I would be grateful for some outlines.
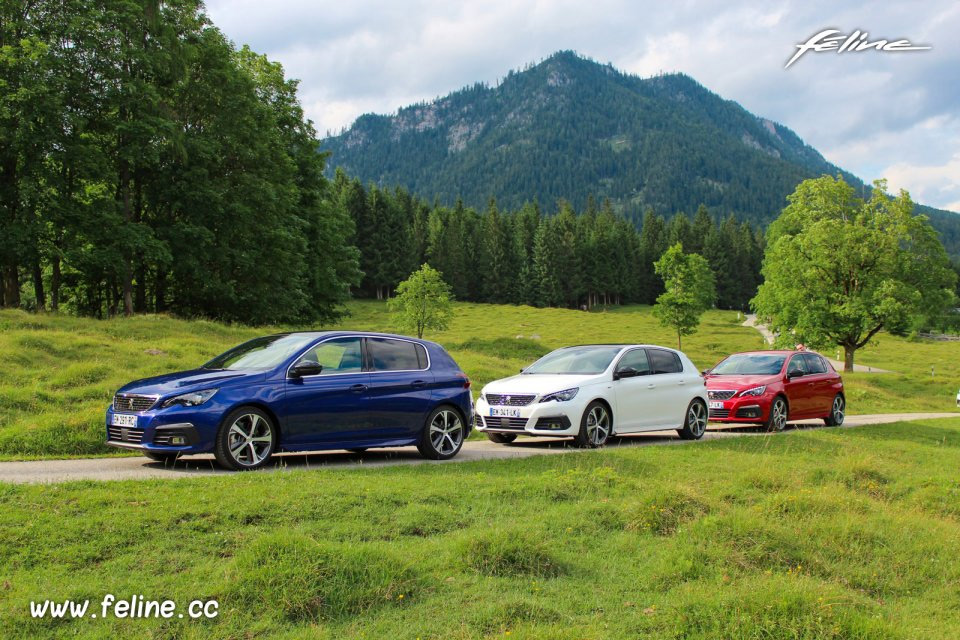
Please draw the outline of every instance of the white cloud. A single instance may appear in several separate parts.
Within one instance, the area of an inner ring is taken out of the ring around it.
[[[896,163],[886,168],[883,175],[888,178],[888,185],[893,193],[901,189],[909,190],[914,201],[927,202],[937,201],[950,210],[960,211],[960,151],[947,162],[937,165],[915,165],[904,163]]]
[[[235,42],[249,45],[283,64],[289,76],[301,79],[301,100],[320,132],[340,130],[364,112],[390,113],[408,104],[436,97],[477,81],[494,82],[507,73],[565,48],[640,75],[679,70],[753,112],[789,126],[833,162],[867,180],[882,176],[901,181],[919,201],[938,206],[957,206],[955,161],[960,135],[960,87],[956,70],[960,64],[960,6],[952,0],[877,5],[863,1],[839,5],[831,0],[783,0],[767,4],[678,0],[668,4],[622,0],[495,0],[459,3],[425,0],[396,3],[361,0],[351,3],[302,0],[212,0],[207,7],[212,20]],[[871,38],[905,38],[934,47],[932,51],[912,54],[856,53],[808,53],[788,70],[782,69],[797,43],[826,28],[869,31]]]

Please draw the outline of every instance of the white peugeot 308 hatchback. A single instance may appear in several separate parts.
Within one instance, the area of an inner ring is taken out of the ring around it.
[[[584,345],[561,348],[544,356],[515,376],[492,382],[484,387],[476,405],[477,429],[486,433],[490,440],[500,443],[512,442],[518,435],[572,437],[580,447],[599,447],[606,443],[610,436],[675,428],[683,439],[700,439],[705,432],[707,421],[707,397],[704,379],[686,355],[674,349],[652,345]]]

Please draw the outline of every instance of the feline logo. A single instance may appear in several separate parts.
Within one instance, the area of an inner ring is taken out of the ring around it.
[[[868,33],[857,30],[847,36],[837,29],[826,29],[812,36],[805,42],[795,45],[798,50],[789,60],[783,68],[787,69],[803,55],[811,50],[815,52],[834,51],[838,53],[860,52],[868,50],[873,50],[885,52],[900,52],[930,50],[932,46],[922,45],[915,45],[906,39],[891,40],[881,39],[871,42],[868,38]]]

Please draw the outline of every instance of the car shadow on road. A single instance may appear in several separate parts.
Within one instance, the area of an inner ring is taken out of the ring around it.
[[[271,462],[262,469],[275,471],[335,467],[349,468],[353,467],[427,463],[434,462],[422,458],[414,447],[371,449],[361,452],[353,452],[340,450],[303,453],[277,453]],[[574,451],[579,449],[571,438],[520,437],[512,443],[495,445],[484,440],[468,440],[464,445],[466,450],[449,462],[496,458],[498,450],[506,454],[501,458],[510,458],[509,452],[560,451]],[[217,465],[212,455],[202,454],[177,459],[174,463],[156,462],[144,460],[144,467],[152,469],[165,469],[174,473],[209,475],[219,473],[231,473]],[[605,448],[614,448],[685,442],[675,431],[658,431],[611,437]],[[706,439],[715,439],[724,435],[765,434],[763,426],[740,425],[732,427],[708,428]],[[788,424],[786,430],[807,429],[816,426],[807,424]],[[478,451],[470,444],[480,444],[485,447]]]

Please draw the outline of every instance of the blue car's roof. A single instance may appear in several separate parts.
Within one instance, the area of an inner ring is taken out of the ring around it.
[[[396,338],[415,341],[425,344],[436,344],[430,341],[400,334],[394,334],[371,331],[343,330],[319,330],[317,331],[293,331],[277,333],[272,335],[302,335],[311,336],[317,338],[329,336],[368,336],[390,338]]]

